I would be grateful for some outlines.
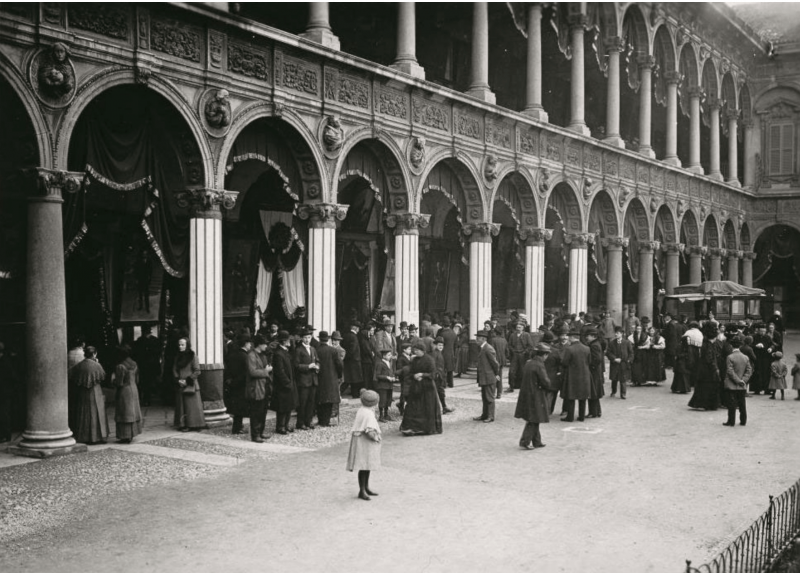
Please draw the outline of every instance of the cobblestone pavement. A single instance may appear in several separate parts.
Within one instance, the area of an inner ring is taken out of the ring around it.
[[[92,446],[89,454],[10,466],[18,460],[0,452],[0,571],[21,572],[124,571],[218,571],[325,569],[332,572],[385,571],[471,571],[493,568],[503,571],[679,571],[687,558],[698,564],[713,555],[766,509],[769,494],[779,494],[800,477],[800,404],[791,390],[783,402],[761,396],[748,398],[748,427],[722,427],[726,412],[700,412],[687,409],[689,396],[670,394],[668,381],[660,386],[630,388],[627,401],[605,397],[602,419],[570,424],[555,421],[541,427],[546,448],[527,452],[516,447],[523,423],[513,418],[515,394],[498,402],[496,423],[483,424],[470,421],[480,413],[480,397],[473,379],[463,379],[447,395],[457,411],[445,417],[444,435],[407,438],[396,432],[397,422],[384,427],[383,469],[373,472],[370,486],[381,494],[368,503],[358,500],[355,476],[344,469],[355,401],[344,402],[338,427],[274,437],[263,445],[236,438],[221,429],[181,435],[164,424],[170,413],[151,408],[146,431],[132,446]],[[800,333],[787,339],[787,357],[800,350]]]

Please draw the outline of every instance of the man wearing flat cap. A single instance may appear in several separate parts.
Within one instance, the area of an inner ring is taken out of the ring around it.
[[[477,382],[481,389],[483,407],[481,416],[473,418],[474,421],[481,421],[485,423],[490,423],[494,421],[495,415],[495,403],[496,385],[499,378],[500,369],[495,350],[487,341],[489,335],[485,330],[477,331],[476,338],[480,350],[477,362]]]
[[[545,367],[544,361],[550,351],[550,347],[543,343],[538,343],[534,350],[534,355],[526,364],[523,371],[523,379],[514,416],[525,420],[526,424],[519,442],[520,447],[527,450],[544,447],[539,428],[540,423],[548,423],[550,406],[547,392],[552,389]]]
[[[363,374],[361,362],[361,351],[358,339],[358,333],[362,324],[358,321],[352,321],[349,330],[343,333],[341,345],[346,352],[344,360],[344,372],[343,376],[345,384],[349,384],[351,397],[357,398],[363,385]]]

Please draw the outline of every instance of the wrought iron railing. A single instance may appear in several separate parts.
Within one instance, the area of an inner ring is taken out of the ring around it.
[[[778,497],[770,496],[769,509],[754,522],[751,526],[710,562],[696,568],[691,565],[691,561],[686,561],[686,573],[759,573],[769,571],[770,568],[800,532],[800,479],[795,484]]]

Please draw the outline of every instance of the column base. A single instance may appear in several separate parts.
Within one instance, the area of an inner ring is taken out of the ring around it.
[[[616,147],[624,149],[625,147],[625,143],[623,139],[618,135],[613,135],[606,138],[602,140],[603,142]]]
[[[655,159],[656,157],[655,151],[649,146],[640,146],[637,152],[642,155],[650,158]]]
[[[404,61],[398,61],[392,64],[390,67],[401,72],[416,78],[424,80],[425,78],[425,69],[415,61],[406,60]]]
[[[682,164],[680,160],[677,156],[673,156],[669,157],[665,157],[663,160],[664,163],[670,165],[677,167],[681,167]]]
[[[300,34],[300,37],[310,41],[335,50],[340,50],[340,42],[337,36],[333,34],[331,30],[327,29],[312,29]]]
[[[708,177],[714,180],[721,181],[723,181],[723,177],[721,173],[722,172],[709,172]]]
[[[203,411],[206,424],[209,427],[218,427],[230,425],[232,424],[232,419],[228,413],[225,404],[221,399],[217,401],[203,402]]]
[[[739,180],[738,179],[734,179],[732,180],[726,180],[725,182],[730,185],[736,187],[741,188],[742,186]]]
[[[585,136],[590,137],[591,135],[591,131],[585,123],[582,122],[578,123],[574,123],[570,124],[567,128],[569,130]]]
[[[26,445],[25,440],[16,445],[11,446],[6,450],[13,455],[43,459],[53,457],[72,454],[89,452],[86,444],[82,444],[74,443],[74,439],[72,445],[68,445],[48,447],[42,447],[38,444],[34,445]]]
[[[523,110],[523,114],[536,120],[545,123],[549,122],[549,117],[548,115],[541,106],[537,107],[533,107],[527,108]]]
[[[702,175],[704,174],[704,170],[702,166],[700,165],[690,165],[686,167],[686,170],[692,173]]]
[[[496,96],[489,87],[471,87],[465,94],[490,104],[496,104]]]

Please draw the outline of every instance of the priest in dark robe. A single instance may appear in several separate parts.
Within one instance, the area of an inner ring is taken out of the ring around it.
[[[412,347],[413,355],[408,372],[408,397],[407,397],[400,429],[403,434],[409,436],[419,435],[442,434],[442,411],[434,378],[435,374],[435,363],[433,358],[425,353],[425,345],[419,342]]]
[[[70,383],[76,390],[76,427],[72,428],[74,437],[77,442],[89,444],[106,443],[109,433],[108,421],[102,385],[106,378],[106,372],[97,360],[97,351],[93,346],[85,347],[85,359],[70,369],[68,378]]]

